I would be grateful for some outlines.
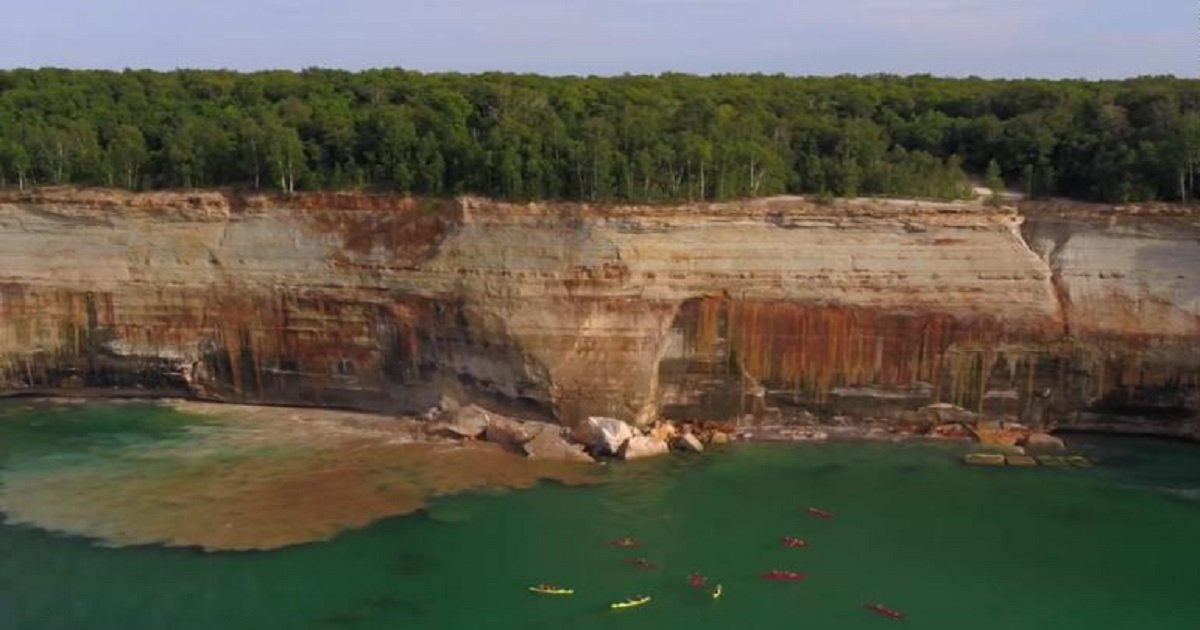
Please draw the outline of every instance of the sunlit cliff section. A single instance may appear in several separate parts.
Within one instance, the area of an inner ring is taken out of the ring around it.
[[[1200,371],[1200,231],[1188,213],[1036,204],[1018,210],[961,203],[783,198],[667,206],[592,206],[574,203],[506,203],[477,198],[434,200],[343,193],[272,196],[213,192],[133,194],[92,190],[48,189],[0,194],[0,390],[6,393],[177,394],[219,400],[420,412],[446,394],[572,425],[591,413],[645,422],[653,417],[786,419],[807,413],[899,420],[919,406],[943,400],[989,414],[1060,423],[1095,424],[1115,412],[1161,433],[1189,433]]]

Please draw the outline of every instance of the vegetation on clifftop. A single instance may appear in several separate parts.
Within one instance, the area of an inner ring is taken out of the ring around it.
[[[1114,82],[954,79],[891,76],[804,78],[753,75],[584,78],[499,74],[423,74],[400,70],[233,73],[224,71],[117,72],[44,69],[0,71],[0,185],[65,184],[121,186],[133,189],[223,186],[292,190],[357,188],[439,195],[473,192],[497,197],[648,201],[719,199],[790,192],[845,196],[868,194],[948,198],[964,195],[965,173],[985,174],[1035,196],[1057,195],[1106,201],[1191,200],[1200,156],[1200,81],[1156,77]]]

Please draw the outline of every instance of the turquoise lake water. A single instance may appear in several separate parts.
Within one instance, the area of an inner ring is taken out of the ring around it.
[[[151,546],[115,548],[25,525],[0,525],[0,628],[431,628],[883,628],[894,627],[998,629],[1192,629],[1200,627],[1200,452],[1195,445],[1152,440],[1067,436],[1074,449],[1099,461],[1093,469],[977,469],[958,464],[963,447],[955,445],[843,443],[817,445],[745,444],[703,454],[608,466],[601,485],[574,488],[547,482],[528,490],[485,492],[436,500],[426,510],[345,532],[332,540],[266,552],[212,552]],[[168,440],[183,418],[80,406],[69,423],[34,421],[36,412],[11,412],[0,418],[0,470],[39,466],[51,470],[64,453],[103,456],[93,443]],[[724,585],[724,597],[715,601],[685,582],[694,571]],[[572,597],[538,597],[525,590],[538,581],[569,585],[577,591]],[[804,583],[764,583],[757,574],[774,568],[807,572]],[[644,607],[615,613],[607,603],[642,592],[655,598]],[[899,623],[864,610],[873,601],[906,612],[909,618]],[[626,534],[642,542],[637,550],[614,549],[607,541]],[[808,549],[784,549],[777,540],[788,534],[809,540]],[[833,520],[816,520],[804,512],[810,504],[835,512]],[[643,571],[624,562],[640,555],[659,566]]]

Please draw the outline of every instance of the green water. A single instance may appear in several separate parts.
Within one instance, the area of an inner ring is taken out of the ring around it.
[[[695,457],[677,457],[610,467],[603,485],[579,488],[544,483],[535,489],[444,498],[418,514],[388,519],[324,542],[267,552],[213,553],[154,547],[114,548],[25,526],[0,525],[0,628],[622,628],[886,628],[898,623],[863,610],[863,603],[879,602],[908,613],[907,625],[924,628],[1119,628],[1162,629],[1200,627],[1197,563],[1200,558],[1200,451],[1190,445],[1149,440],[1077,438],[1072,443],[1103,463],[1093,470],[1001,470],[966,468],[956,463],[960,447],[916,444],[741,445]],[[59,454],[102,453],[104,443],[174,439],[181,418],[163,410],[93,407],[75,409],[71,419],[10,408],[0,416],[0,467],[51,466]],[[715,602],[685,583],[694,570],[724,585],[725,597]],[[800,584],[766,583],[756,575],[771,568],[805,571],[810,579]],[[574,597],[537,597],[524,590],[537,581],[571,585]],[[647,607],[618,612],[607,610],[608,602],[641,592],[655,597]],[[627,534],[644,544],[633,552],[610,548],[606,541]],[[807,538],[811,548],[789,551],[777,543],[783,534]],[[643,555],[661,568],[645,572],[622,562],[628,556]],[[831,521],[812,519],[803,509],[812,504],[837,513]]]

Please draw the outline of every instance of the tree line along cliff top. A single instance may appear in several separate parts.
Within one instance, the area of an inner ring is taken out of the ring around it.
[[[968,174],[1034,197],[1066,197],[1109,202],[1192,201],[1200,154],[1200,81],[1160,77],[1105,82],[959,79],[890,76],[803,78],[765,75],[570,77],[500,74],[424,74],[400,70],[233,73],[224,71],[120,72],[42,69],[0,71],[0,186],[64,185],[123,187],[134,190],[205,187],[275,190],[362,190],[434,196],[476,194],[505,199],[551,199],[641,203],[717,200],[787,194],[845,196],[872,195],[948,199],[969,196]]]

